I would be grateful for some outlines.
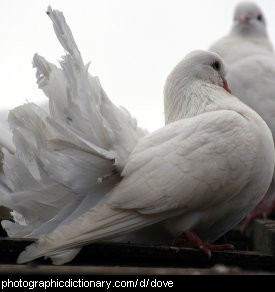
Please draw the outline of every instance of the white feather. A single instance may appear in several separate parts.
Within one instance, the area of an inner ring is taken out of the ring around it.
[[[11,111],[9,115],[9,122],[12,129],[14,146],[12,153],[4,151],[4,171],[9,191],[2,194],[0,199],[2,204],[11,209],[24,218],[26,225],[4,221],[2,225],[11,237],[29,237],[36,238],[53,230],[57,227],[69,222],[80,216],[101,200],[120,180],[119,174],[127,159],[140,137],[146,135],[147,131],[138,127],[136,121],[125,109],[118,107],[112,103],[101,86],[97,77],[92,77],[88,72],[89,65],[85,65],[68,26],[62,13],[48,7],[48,14],[52,21],[56,35],[66,52],[60,63],[60,68],[38,55],[34,54],[33,65],[37,71],[36,75],[38,87],[43,90],[49,101],[49,112],[34,104],[26,104]],[[98,179],[110,173],[114,173],[107,182],[99,184]],[[60,261],[61,256],[54,254],[55,261]],[[66,253],[67,258],[70,252]]]

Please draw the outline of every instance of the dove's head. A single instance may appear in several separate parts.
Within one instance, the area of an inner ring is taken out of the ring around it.
[[[241,2],[236,6],[234,15],[232,31],[239,34],[252,36],[267,37],[266,22],[265,17],[262,11],[256,3],[252,2]]]
[[[199,80],[204,83],[207,83],[223,87],[226,90],[231,93],[228,86],[227,82],[225,78],[226,73],[226,69],[225,65],[223,61],[218,54],[213,52],[203,51],[194,51],[189,53],[179,65],[179,69],[182,66],[183,71],[187,73],[189,79]]]
[[[164,94],[165,112],[166,124],[186,117],[190,117],[196,115],[199,111],[203,111],[204,107],[213,102],[217,93],[226,94],[226,91],[231,93],[225,78],[226,70],[225,65],[221,58],[216,53],[204,51],[193,51],[186,56],[173,70],[168,77],[165,85]]]

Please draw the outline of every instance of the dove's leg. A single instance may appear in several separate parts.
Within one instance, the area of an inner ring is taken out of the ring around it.
[[[241,226],[241,230],[243,231],[247,230],[253,221],[254,219],[261,218],[265,218],[269,216],[274,212],[275,212],[275,179],[273,178],[269,188],[266,194],[262,200],[252,212],[248,214],[246,218],[243,222]]]
[[[231,250],[235,249],[234,248],[234,246],[230,244],[218,244],[220,245],[215,244],[211,244],[203,242],[195,233],[190,230],[188,230],[184,232],[184,233],[187,239],[188,240],[180,239],[175,241],[175,245],[179,246],[181,245],[186,246],[186,244],[193,246],[200,249],[210,258],[211,258],[211,251]]]
[[[275,214],[275,200],[274,198],[269,206],[268,210],[266,211],[268,211],[268,215],[266,216],[269,216],[273,214],[274,212]]]
[[[248,229],[252,222],[254,220],[258,218],[266,218],[270,216],[274,211],[275,213],[275,200],[274,198],[271,202],[268,198],[264,197],[264,198],[254,210],[249,214],[247,216],[243,223],[242,222],[241,230],[244,231]]]
[[[266,217],[267,215],[266,209],[267,210],[269,206],[269,201],[265,196],[262,200],[252,212],[248,214],[241,226],[241,230],[243,231],[247,230],[253,221],[254,219],[259,218]]]

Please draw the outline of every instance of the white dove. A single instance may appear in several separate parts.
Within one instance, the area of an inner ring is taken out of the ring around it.
[[[211,46],[210,50],[216,52],[226,61],[228,68],[226,77],[228,81],[233,94],[238,97],[249,106],[255,110],[266,122],[270,128],[274,138],[275,136],[275,56],[267,33],[265,16],[259,7],[254,2],[242,2],[235,9],[233,26],[229,35],[221,39]],[[274,177],[268,195],[273,198],[273,202],[269,199],[265,199],[257,209],[253,212],[243,227],[247,226],[253,218],[262,215],[269,215],[275,208],[275,188]]]
[[[274,167],[274,149],[272,135],[266,124],[258,114],[226,91],[225,70],[223,62],[216,54],[202,51],[197,51],[188,55],[170,74],[165,88],[167,104],[172,108],[176,105],[181,107],[182,118],[140,139],[128,158],[123,169],[121,182],[107,194],[97,205],[73,220],[62,224],[48,234],[40,237],[37,243],[28,246],[18,259],[18,263],[24,263],[42,256],[53,256],[61,251],[76,249],[90,243],[118,236],[159,223],[176,238],[184,232],[189,240],[208,255],[213,247],[209,244],[228,231],[243,219],[259,202],[269,187]],[[64,260],[59,259],[59,264],[66,262],[68,258]],[[174,120],[179,119],[174,115]]]
[[[234,14],[233,23],[230,33],[226,36],[215,42],[210,48],[210,50],[217,53],[222,57],[228,68],[234,63],[243,59],[252,54],[259,55],[270,55],[273,51],[273,47],[269,40],[266,25],[266,20],[264,14],[256,3],[252,2],[241,2],[236,6]]]

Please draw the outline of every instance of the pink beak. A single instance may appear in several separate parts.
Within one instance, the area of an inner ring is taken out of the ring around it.
[[[241,14],[239,18],[239,22],[242,24],[248,24],[250,22],[251,18],[245,14]]]
[[[231,90],[230,89],[226,80],[226,79],[223,78],[223,88],[228,92],[231,94],[232,94]]]

